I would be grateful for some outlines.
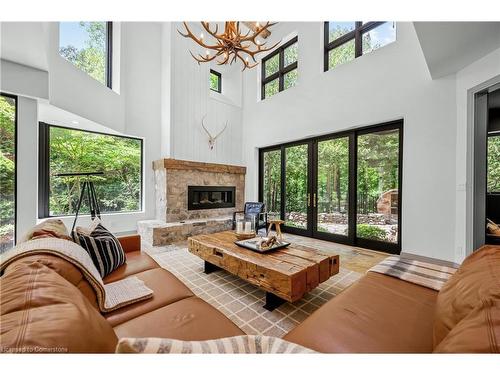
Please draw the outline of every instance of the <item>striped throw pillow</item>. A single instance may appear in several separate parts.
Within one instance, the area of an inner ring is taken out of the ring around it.
[[[95,219],[89,229],[78,227],[74,230],[74,236],[75,242],[85,249],[89,254],[94,264],[103,278],[122,265],[126,262],[125,254],[121,245],[117,238],[104,227],[98,219]]]
[[[179,354],[260,354],[297,353],[306,354],[317,353],[312,350],[276,337],[255,335],[248,335],[244,336],[237,336],[211,340],[201,341],[183,341],[174,339],[162,338],[121,338],[119,341],[115,350],[116,353],[131,353],[154,354],[158,353]]]

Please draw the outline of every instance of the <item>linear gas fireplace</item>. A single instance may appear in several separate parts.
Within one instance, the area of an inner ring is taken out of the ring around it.
[[[211,209],[235,207],[235,186],[188,186],[188,210]]]

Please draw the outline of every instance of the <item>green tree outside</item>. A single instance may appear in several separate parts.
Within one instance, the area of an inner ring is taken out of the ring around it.
[[[60,49],[60,55],[62,56],[95,79],[105,85],[106,81],[106,22],[79,22],[80,27],[86,31],[88,37],[85,41],[85,48],[79,49],[73,45],[61,46]]]

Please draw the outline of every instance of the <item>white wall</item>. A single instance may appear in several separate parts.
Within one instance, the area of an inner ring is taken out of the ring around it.
[[[412,23],[397,23],[397,41],[378,50],[328,72],[323,72],[322,34],[324,24],[318,23],[288,23],[279,29],[282,36],[298,33],[299,41],[299,79],[296,86],[263,101],[257,100],[260,88],[258,79],[259,69],[254,69],[244,76],[243,127],[243,144],[244,160],[247,167],[247,199],[256,199],[258,194],[257,147],[270,145],[400,118],[404,118],[402,229],[402,250],[405,252],[454,261],[455,183],[455,142],[456,132],[455,81],[454,76],[432,81],[430,77]]]
[[[125,106],[124,97],[97,81],[65,59],[59,55],[59,22],[53,22],[46,25],[48,36],[48,47],[47,52],[49,67],[50,103],[60,108],[91,120],[118,131],[123,131],[125,123]],[[119,55],[114,53],[113,58],[119,59]],[[116,69],[117,65],[116,63],[112,65]]]
[[[242,132],[241,117],[241,87],[242,75],[238,63],[231,66],[217,66],[212,63],[212,67],[222,74],[222,95],[209,90],[209,64],[198,64],[189,53],[189,49],[194,53],[205,53],[193,41],[180,36],[177,30],[183,31],[182,23],[173,23],[171,32],[173,53],[172,60],[172,84],[171,145],[170,156],[179,159],[232,164],[241,164],[242,160],[241,143]],[[206,115],[205,124],[213,136],[223,129],[225,122],[228,121],[228,126],[225,132],[218,138],[214,149],[210,150],[208,146],[208,137],[201,126],[201,118]]]
[[[31,227],[37,223],[38,187],[38,114],[37,101],[33,99],[22,97],[18,97],[17,150],[17,162],[16,166],[17,178],[17,187],[16,191],[17,203],[16,211],[17,211],[16,225],[17,239],[19,240]]]
[[[473,164],[472,150],[473,122],[473,95],[477,86],[486,87],[482,84],[490,80],[489,85],[500,82],[500,48],[461,70],[456,75],[457,129],[456,148],[456,181],[457,185],[456,204],[457,209],[455,225],[456,229],[455,245],[457,250],[456,257],[456,262],[461,262],[465,255],[472,252],[472,210],[473,176],[472,168]]]
[[[17,229],[19,237],[38,221],[37,211],[38,167],[38,121],[82,129],[136,136],[144,139],[144,190],[143,211],[135,213],[120,213],[103,215],[104,224],[114,232],[135,231],[138,220],[154,218],[154,186],[151,167],[152,161],[161,158],[160,145],[161,82],[158,78],[161,74],[161,23],[124,23],[122,28],[116,23],[114,30],[119,37],[117,43],[123,59],[115,58],[115,64],[120,63],[113,74],[119,74],[119,93],[104,86],[59,56],[58,51],[58,23],[44,23],[34,31],[30,23],[2,25],[2,42],[17,43],[17,49],[2,48],[2,52],[11,50],[17,54],[11,55],[25,63],[32,63],[38,67],[42,64],[36,58],[41,54],[48,56],[47,72],[28,66],[7,62],[2,64],[0,90],[19,95],[18,152],[18,208]],[[22,56],[17,51],[37,42],[38,56]],[[34,36],[36,30],[41,31],[45,30],[47,43],[40,45]],[[90,222],[87,215],[78,220],[81,226]],[[62,219],[70,227],[73,221],[71,216]],[[16,39],[11,31],[15,31],[17,36],[24,34],[24,38]],[[17,80],[20,71],[31,75],[20,74],[23,80]],[[38,84],[30,87],[30,82]],[[30,78],[34,73],[35,79]]]

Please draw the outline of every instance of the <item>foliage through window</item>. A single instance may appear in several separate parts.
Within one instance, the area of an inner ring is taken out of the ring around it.
[[[368,53],[395,41],[396,39],[396,29],[395,22],[372,22],[352,21],[350,22],[325,22],[324,31],[325,50],[324,69],[326,71],[345,63],[351,61],[360,56]]]
[[[278,48],[273,52],[262,60],[261,98],[263,99],[268,98],[279,92],[294,86],[296,85],[298,77],[297,69],[298,65],[298,37],[295,37],[284,45]]]
[[[222,78],[221,73],[218,72],[214,70],[210,69],[210,78],[209,80],[210,90],[220,93],[222,92]]]
[[[112,22],[60,22],[59,37],[59,51],[60,55],[80,69],[85,72],[98,81],[111,88],[112,32]]]
[[[488,136],[487,155],[487,193],[500,193],[500,134],[497,134]]]
[[[270,147],[260,150],[259,169],[259,199],[266,204],[266,209],[275,217],[285,221],[284,230],[291,233],[396,253],[401,250],[401,230],[400,225],[401,209],[403,121],[398,121],[326,135]]]
[[[16,125],[17,121],[16,117],[17,105],[17,101],[15,97],[4,95],[0,95],[0,253],[13,247],[15,243],[16,195]]]
[[[43,217],[71,215],[75,213],[81,192],[81,185],[86,177],[78,176],[58,176],[62,174],[101,172],[105,174],[90,177],[94,182],[99,205],[102,213],[140,211],[142,204],[142,139],[84,131],[40,123],[40,195],[39,199],[43,204],[39,216]],[[82,202],[81,213],[89,213],[87,199]]]

